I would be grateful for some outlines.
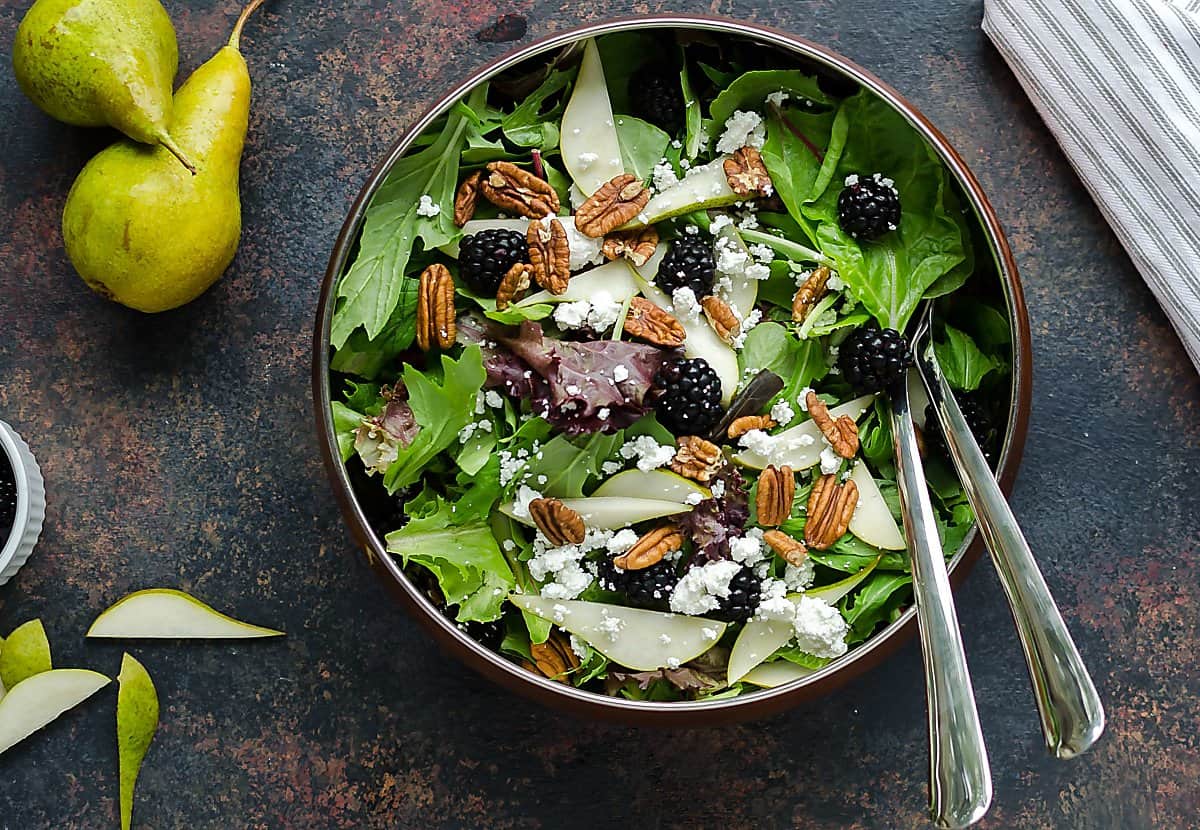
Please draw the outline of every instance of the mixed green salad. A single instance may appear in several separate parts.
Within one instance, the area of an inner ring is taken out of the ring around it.
[[[934,348],[985,450],[998,450],[997,425],[1008,404],[1009,327],[990,273],[975,278],[970,226],[949,175],[932,149],[894,109],[868,92],[787,65],[787,57],[747,42],[713,42],[689,33],[635,31],[599,37],[481,83],[416,139],[369,204],[355,257],[338,284],[332,331],[336,437],[362,506],[410,577],[469,635],[533,672],[599,693],[653,701],[724,698],[792,681],[836,660],[880,631],[911,602],[911,574],[900,527],[887,391],[905,380],[913,357],[902,333],[923,298],[942,297]],[[947,557],[959,548],[974,521],[933,419],[919,413],[928,475]]]

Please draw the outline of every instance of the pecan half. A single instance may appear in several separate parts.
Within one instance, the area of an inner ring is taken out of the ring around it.
[[[462,182],[457,190],[454,202],[454,222],[456,226],[461,227],[473,218],[475,211],[483,175],[483,171],[477,171]]]
[[[682,436],[677,439],[678,450],[669,465],[671,470],[684,477],[703,483],[709,482],[724,464],[724,458],[719,447],[706,439],[696,436]]]
[[[645,264],[654,253],[659,243],[659,234],[654,226],[611,232],[603,239],[602,252],[608,260],[615,260],[623,256],[636,266],[640,267]]]
[[[823,265],[812,271],[812,272],[803,284],[799,286],[793,298],[792,307],[792,321],[802,323],[816,304],[828,291],[827,284],[831,274],[830,269]]]
[[[445,266],[436,263],[427,267],[421,274],[419,279],[416,315],[416,341],[421,350],[428,351],[432,348],[448,349],[455,344],[456,332],[453,277]]]
[[[496,309],[502,311],[521,299],[530,286],[530,276],[532,272],[532,266],[527,263],[515,263],[506,273],[498,287],[496,297]]]
[[[558,295],[566,291],[570,277],[570,248],[565,228],[558,219],[552,219],[548,225],[538,220],[531,221],[526,234],[530,260],[534,278],[541,287],[553,294]]]
[[[747,415],[735,419],[728,427],[727,434],[729,438],[736,439],[752,430],[766,430],[775,427],[776,423],[770,415]]]
[[[686,338],[686,332],[681,323],[672,315],[649,300],[642,297],[633,297],[624,324],[624,331],[630,335],[660,346],[672,348],[682,345]]]
[[[552,498],[538,498],[529,502],[529,513],[535,524],[551,544],[557,547],[569,544],[579,544],[584,540],[585,534],[584,522],[578,513],[558,499]]]
[[[854,480],[839,484],[835,474],[828,474],[820,477],[814,484],[807,503],[807,520],[803,539],[811,549],[825,550],[846,533],[858,501],[858,489]]]
[[[544,643],[531,643],[530,652],[534,662],[533,669],[547,678],[565,683],[570,672],[579,668],[581,662],[570,646],[568,638],[554,630]]]
[[[622,173],[603,185],[577,209],[575,220],[577,229],[588,237],[599,238],[636,217],[645,207],[649,200],[649,191],[634,174]]]
[[[745,197],[768,196],[774,191],[769,174],[758,150],[752,147],[746,146],[739,149],[723,162],[723,169],[730,187],[737,194]]]
[[[682,547],[684,536],[674,524],[665,524],[646,533],[626,552],[615,557],[612,563],[623,570],[639,570],[651,567],[659,562],[669,553]]]
[[[807,557],[808,551],[804,543],[777,529],[765,531],[762,538],[774,552],[791,565],[799,567]]]
[[[498,161],[487,164],[488,174],[480,179],[480,191],[484,197],[497,206],[529,218],[540,218],[558,213],[560,205],[557,193],[547,182],[507,161]]]
[[[831,417],[827,405],[811,390],[806,394],[805,403],[811,417],[834,450],[843,458],[849,459],[854,457],[859,448],[859,438],[856,422],[846,414],[835,420]]]
[[[706,317],[714,330],[725,342],[731,344],[741,331],[741,322],[732,308],[722,299],[714,295],[707,295],[700,301]]]
[[[778,526],[789,518],[795,494],[795,479],[791,466],[776,467],[770,464],[759,476],[757,489],[756,504],[758,524],[766,526]]]

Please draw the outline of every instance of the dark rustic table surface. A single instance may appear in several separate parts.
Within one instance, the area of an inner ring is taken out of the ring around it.
[[[64,258],[58,221],[67,190],[84,161],[112,136],[51,123],[21,96],[9,71],[0,72],[0,179],[5,221],[0,232],[0,415],[30,439],[47,475],[47,527],[33,559],[0,593],[0,633],[36,615],[45,621],[59,666],[84,665],[115,675],[122,647],[84,643],[83,632],[96,614],[128,591],[149,586],[179,586],[253,621],[287,628],[286,640],[244,644],[132,645],[158,682],[163,722],[140,779],[136,826],[159,828],[877,828],[922,827],[927,762],[920,657],[915,644],[832,697],[766,722],[694,732],[641,731],[582,722],[541,710],[443,658],[379,586],[345,534],[317,457],[308,395],[309,347],[318,282],[346,209],[372,166],[409,120],[452,80],[512,46],[478,37],[502,12],[518,15],[504,33],[521,43],[584,20],[657,11],[705,12],[768,23],[828,44],[892,82],[940,126],[979,175],[1008,231],[1025,281],[1034,336],[1036,390],[1027,453],[1014,504],[1106,702],[1110,727],[1096,750],[1073,763],[1053,762],[1044,751],[1019,649],[991,565],[981,563],[960,592],[959,608],[996,783],[990,828],[1195,828],[1200,807],[1200,672],[1195,668],[1200,614],[1200,382],[1165,319],[1006,67],[980,32],[981,3],[939,0],[583,2],[274,0],[242,39],[256,87],[242,185],[245,236],[233,268],[213,290],[182,311],[149,318],[109,304],[85,289]],[[116,827],[117,778],[110,689],[0,759],[0,828]],[[236,0],[168,0],[188,72],[223,42],[236,13]],[[0,39],[9,41],[29,0],[1,0]]]

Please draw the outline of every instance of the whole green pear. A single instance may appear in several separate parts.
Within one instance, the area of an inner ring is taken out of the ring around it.
[[[14,72],[23,91],[40,108],[54,118],[78,126],[113,126],[138,142],[165,145],[190,171],[194,167],[171,136],[171,93],[178,64],[178,52],[175,32],[168,14],[158,0],[37,0],[22,19],[15,37],[12,56]]]
[[[240,235],[239,167],[248,121],[251,85],[246,63],[238,48],[240,33],[246,19],[264,0],[254,0],[243,11],[227,44],[189,77],[174,96],[174,132],[179,143],[198,164],[198,173],[189,176],[165,149],[123,140],[102,151],[83,168],[69,192],[62,220],[65,249],[77,272],[93,290],[119,303],[144,312],[162,312],[192,301],[219,279],[235,255]]]

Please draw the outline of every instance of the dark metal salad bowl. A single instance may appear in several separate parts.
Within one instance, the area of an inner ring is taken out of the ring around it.
[[[476,85],[528,59],[566,47],[583,39],[637,28],[683,28],[715,38],[746,38],[778,53],[781,63],[791,62],[834,79],[866,87],[893,107],[931,144],[947,167],[968,209],[978,255],[976,271],[994,276],[996,293],[1006,308],[1012,335],[1012,366],[1009,402],[996,474],[1005,493],[1012,487],[1022,454],[1028,422],[1031,387],[1031,353],[1029,324],[1015,262],[999,222],[977,180],[940,132],[895,90],[846,58],[799,37],[757,25],[709,17],[659,16],[591,24],[549,36],[495,60],[454,86],[408,129],[374,171],[351,208],[334,247],[321,289],[313,343],[313,397],[320,448],[333,490],[352,533],[378,575],[399,600],[447,652],[499,684],[544,703],[584,716],[637,724],[680,727],[718,724],[767,716],[829,692],[874,667],[914,634],[916,620],[912,607],[875,636],[817,672],[791,684],[727,699],[683,702],[635,701],[593,693],[535,675],[471,639],[443,615],[387,552],[383,541],[373,529],[339,454],[331,411],[330,332],[338,279],[354,253],[367,206],[393,166],[428,125]],[[961,582],[982,551],[982,543],[973,529],[948,565],[953,584]]]

